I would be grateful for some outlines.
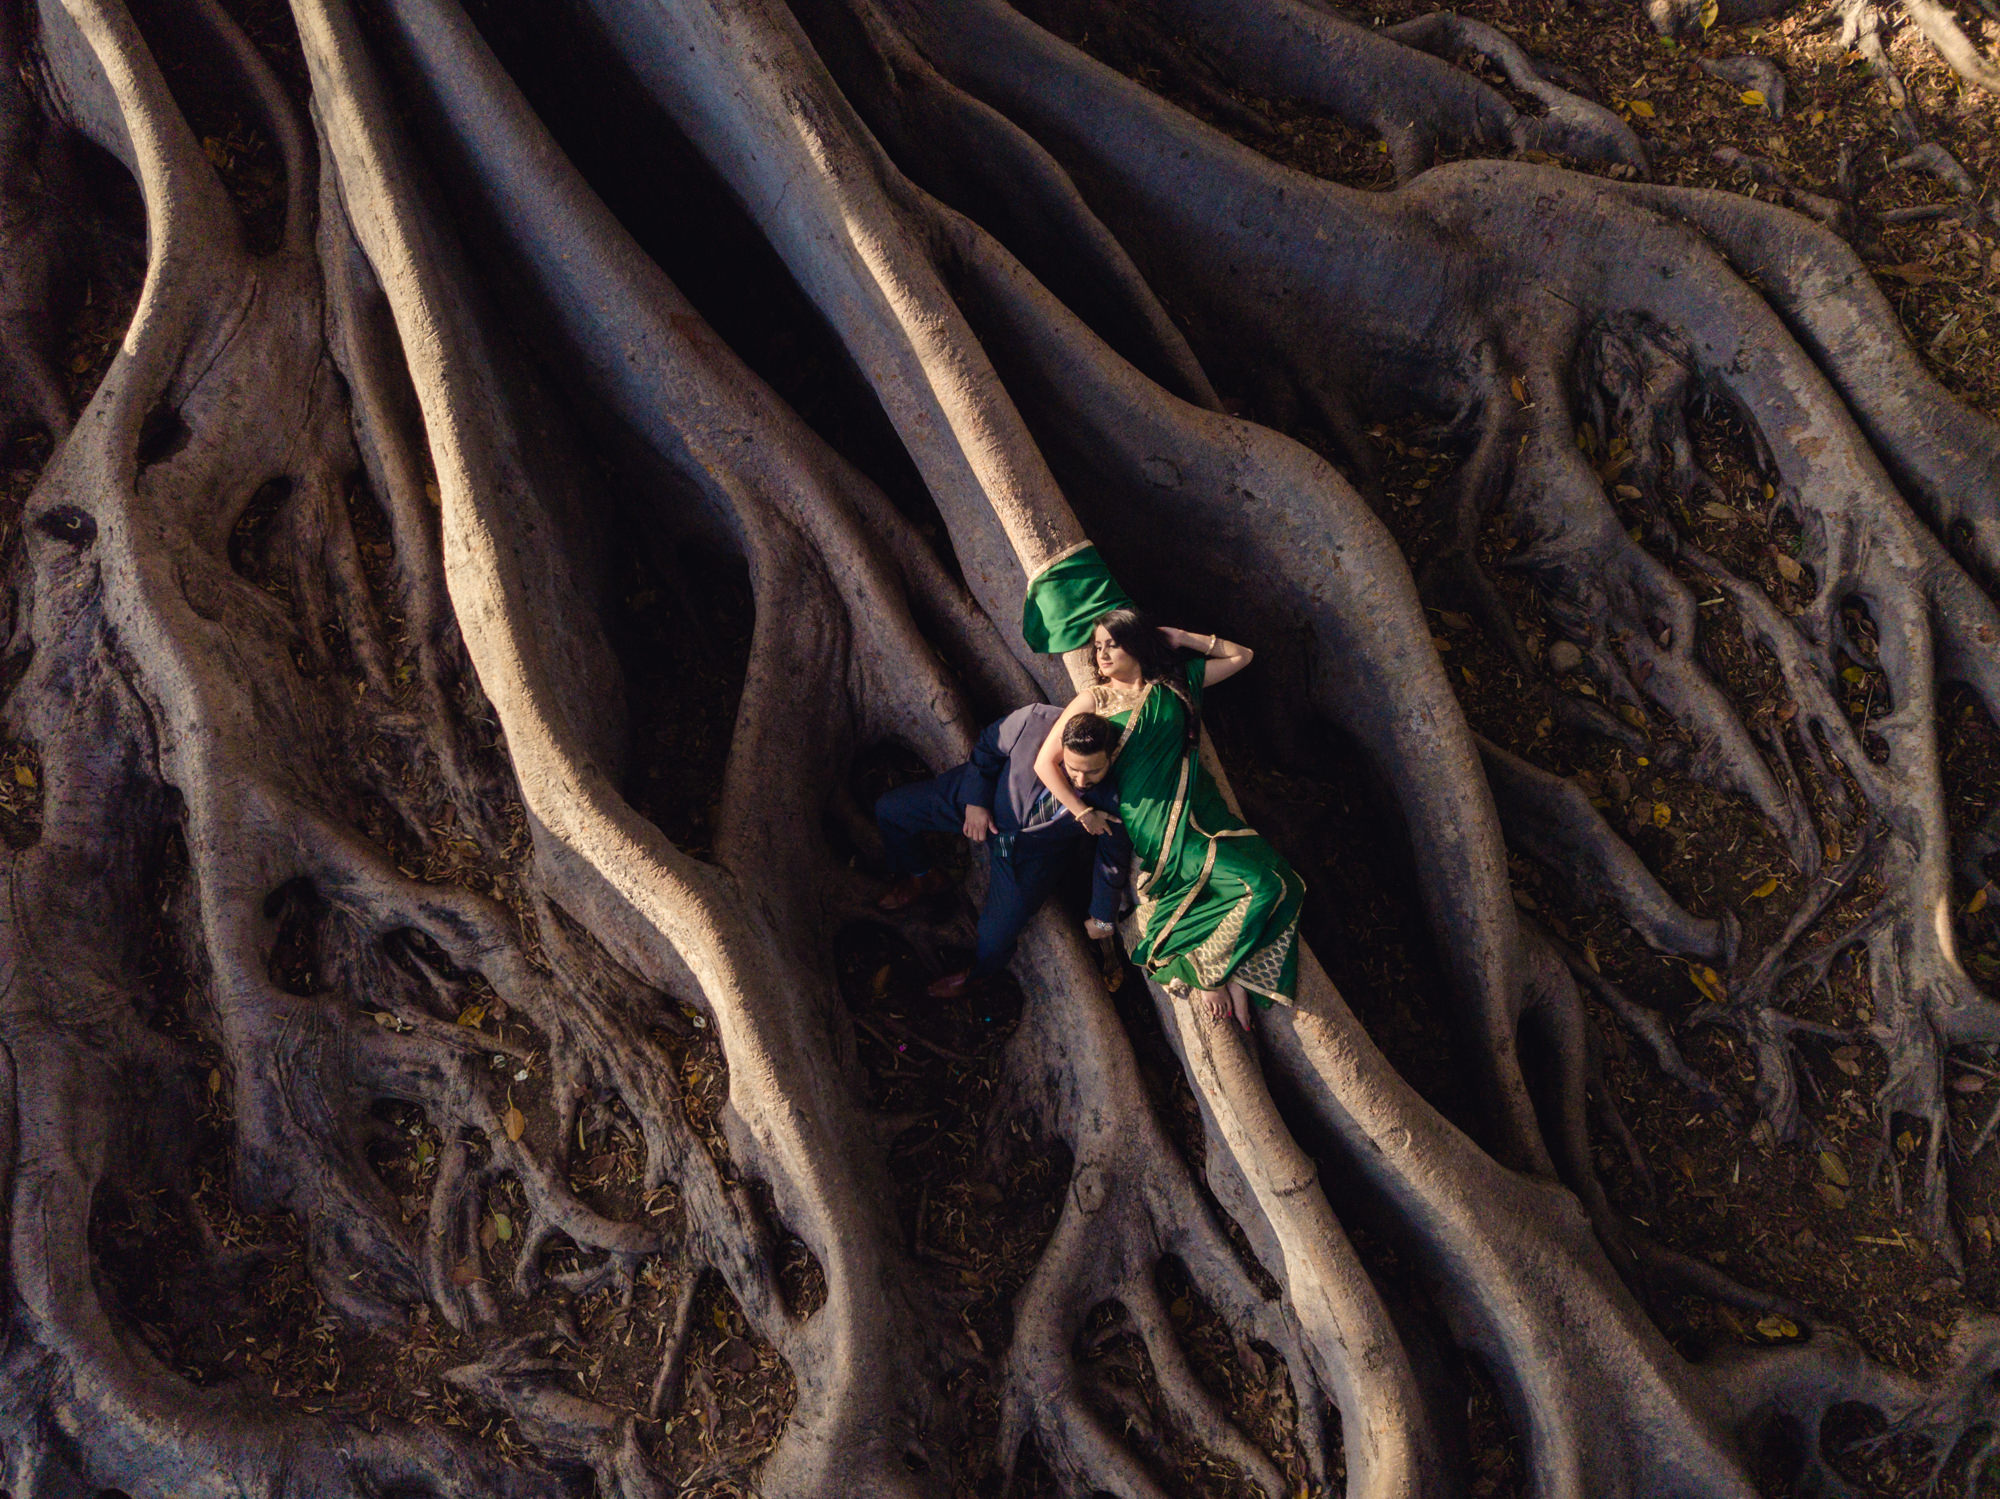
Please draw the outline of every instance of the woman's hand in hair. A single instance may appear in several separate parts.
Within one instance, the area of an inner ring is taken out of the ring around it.
[[[1189,650],[1205,658],[1207,663],[1202,680],[1204,686],[1213,685],[1237,673],[1250,663],[1254,654],[1248,647],[1223,639],[1217,635],[1185,631],[1170,627],[1160,627],[1159,632],[1171,647]]]

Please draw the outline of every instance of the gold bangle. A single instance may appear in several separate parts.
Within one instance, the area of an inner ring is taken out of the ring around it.
[[[1219,643],[1219,636],[1212,633],[1208,645],[1203,652],[1204,658],[1212,658],[1214,650]]]

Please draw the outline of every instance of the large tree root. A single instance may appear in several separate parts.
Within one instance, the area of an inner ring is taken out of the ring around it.
[[[1681,424],[1690,381],[1725,395],[1748,418],[1772,487],[1806,525],[1802,561],[1809,594],[1788,617],[1750,584],[1724,585],[1799,711],[1789,732],[1834,814],[1887,822],[1895,840],[1889,883],[1901,915],[1871,950],[1896,1081],[1884,1105],[1930,1123],[1939,1117],[1939,1046],[1983,1040],[1993,1011],[1960,970],[1938,913],[1949,889],[1932,699],[1937,663],[1980,682],[1992,657],[1956,646],[1966,633],[1991,628],[1992,606],[1897,496],[1814,364],[1784,336],[1770,310],[1682,228],[1613,207],[1618,194],[1529,169],[1466,165],[1432,172],[1406,191],[1407,209],[1296,180],[1251,220],[1209,216],[1188,201],[1183,149],[1200,149],[1212,177],[1276,184],[1276,170],[1198,126],[1171,124],[1134,89],[1126,134],[1106,125],[1102,99],[1122,86],[1106,80],[1087,140],[1061,114],[1071,99],[1030,98],[1018,85],[1051,62],[1050,44],[962,25],[937,50],[1063,158],[1119,174],[1099,205],[1109,224],[1149,251],[1140,264],[1187,312],[1195,348],[1213,372],[1254,347],[1308,388],[1388,358],[1413,359],[1412,339],[1430,340],[1427,368],[1455,372],[1430,398],[1445,415],[1499,428],[1518,449],[1507,489],[1530,567],[1578,640],[1599,695],[1664,714],[1695,738],[1690,774],[1749,796],[1787,837],[1803,870],[1816,868],[1820,841],[1787,755],[1770,767],[1697,661],[1694,590],[1628,535],[1601,480],[1577,451],[1568,409],[1577,390],[1629,446],[1642,501],[1650,493],[1654,545],[1680,551],[1664,496],[1693,496],[1700,483]],[[1456,270],[1444,245],[1454,236],[1533,248],[1507,315],[1451,320],[1424,334],[1396,313],[1404,293],[1366,280],[1367,259],[1329,248],[1381,215],[1402,235],[1437,235],[1437,280],[1417,295],[1424,306],[1471,305],[1503,294],[1493,268]],[[1557,287],[1541,260],[1550,234],[1595,234],[1600,220],[1656,252]],[[1855,727],[1828,683],[1854,661],[1885,673],[1884,712]],[[1931,1160],[1920,1192],[1927,1232],[1948,1247],[1941,1179]],[[1841,609],[1864,599],[1876,634],[1872,652],[1849,639]],[[1528,410],[1517,413],[1491,371],[1517,371]],[[1312,305],[1341,310],[1317,321],[1296,298],[1301,274],[1320,288]],[[1962,494],[1990,494],[1990,470],[1962,485]],[[1953,432],[1978,419],[1955,412]]]
[[[116,0],[67,0],[39,22],[56,115],[126,162],[148,210],[148,280],[116,364],[40,480],[19,554],[8,730],[40,756],[41,836],[9,857],[0,1095],[10,1292],[0,1435],[9,1491],[553,1493],[580,1466],[619,1499],[660,1494],[646,1427],[682,1386],[697,1288],[710,1275],[791,1372],[798,1399],[755,1484],[768,1495],[943,1493],[959,1421],[946,1381],[978,1362],[996,1383],[1003,1468],[1031,1441],[1065,1494],[1165,1492],[1083,1377],[1088,1328],[1131,1331],[1168,1427],[1269,1496],[1291,1485],[1198,1377],[1158,1285],[1172,1260],[1236,1339],[1283,1366],[1312,1483],[1333,1473],[1332,1408],[1349,1493],[1443,1496],[1459,1490],[1453,1411],[1341,1225],[1364,1222],[1419,1266],[1454,1336],[1495,1378],[1541,1495],[1745,1495],[1766,1432],[1790,1431],[1809,1482],[1828,1487],[1821,1418],[1860,1402],[1937,1459],[1990,1420],[1991,1337],[1969,1328],[1960,1365],[1925,1391],[1816,1328],[1803,1349],[1687,1361],[1648,1320],[1638,1293],[1668,1285],[1759,1307],[1779,1304],[1631,1236],[1596,1181],[1586,1124],[1594,1065],[1577,976],[1711,1105],[1664,1026],[1515,913],[1505,840],[1587,879],[1656,948],[1725,970],[1723,1017],[1753,1039],[1765,1117],[1792,1128],[1793,1001],[1851,941],[1866,943],[1891,1081],[1881,1106],[1928,1123],[1920,1221],[1945,1245],[1940,1078],[1946,1049],[2000,1036],[1952,953],[1934,683],[1958,675],[1995,703],[1994,431],[1924,383],[1846,250],[1770,207],[1514,166],[1462,163],[1366,198],[1279,170],[989,0],[587,7],[617,53],[730,190],[854,363],[936,501],[960,570],[742,364],[592,192],[453,0],[392,0],[366,33],[346,0],[295,0],[314,129],[218,8],[194,6],[185,36],[144,37]],[[1281,740],[1339,727],[1393,787],[1483,1096],[1477,1143],[1398,1077],[1308,953],[1299,1005],[1266,1013],[1252,1043],[1154,995],[1201,1112],[1204,1159],[1177,1155],[1083,944],[1044,914],[1015,963],[1028,997],[998,1119],[1068,1147],[1072,1176],[1003,1348],[979,1358],[907,1248],[830,953],[868,894],[833,842],[857,755],[895,739],[936,767],[961,758],[982,711],[1072,686],[1013,630],[1024,578],[1089,534],[1143,598],[1262,644]],[[1513,636],[1470,542],[1500,509],[1523,540],[1513,558],[1578,651],[1549,698],[1747,805],[1836,894],[1869,859],[1885,901],[1833,950],[1793,951],[1833,897],[1810,898],[1778,946],[1745,956],[1733,921],[1687,911],[1574,788],[1474,738],[1435,652],[1416,583],[1389,533],[1338,470],[1237,407],[1354,436],[1363,420],[1424,415],[1470,456],[1448,506],[1449,579]],[[219,1059],[242,1205],[293,1215],[322,1302],[351,1328],[434,1310],[469,1350],[448,1380],[528,1438],[538,1462],[510,1468],[464,1435],[319,1417],[169,1370],[90,1271],[94,1211],[164,1185],[194,1227],[206,1280],[240,1278],[189,1187],[198,1045]],[[1384,135],[1407,176],[1439,145],[1504,144],[1644,167],[1623,126],[1554,85],[1504,37],[1443,17],[1377,38],[1290,3],[1259,26],[1228,0],[1183,0],[1136,44],[1199,53],[1180,81],[1224,113],[1239,93],[1306,100]],[[622,689],[603,626],[603,551],[633,536],[655,555],[693,538],[745,567],[756,618],[707,860],[689,857],[625,800]],[[288,180],[281,243],[256,256],[148,47],[206,42],[234,96],[278,141]],[[1694,406],[1729,401],[1801,543],[1789,589],[1693,547],[1679,507],[1706,494]],[[580,1393],[535,1330],[569,1296],[635,1294],[657,1258],[672,1262],[657,1374],[627,1409]],[[607,1116],[629,1124],[646,1192],[673,1191],[672,1222],[612,1210],[573,1184],[573,1140]],[[1794,712],[1760,736],[1699,653],[1707,595],[1720,594]],[[142,959],[179,836],[187,873],[166,919],[191,958],[193,1041],[149,1027]],[[660,1032],[680,1004],[714,1030],[729,1072],[719,1141],[696,1130]],[[386,1105],[416,1109],[439,1142],[423,1212],[406,1214],[369,1156]],[[777,1236],[801,1240],[824,1278],[824,1302],[793,1305],[777,1271]],[[1437,59],[1472,49],[1546,110],[1532,120]],[[391,565],[371,565],[350,502],[365,483],[387,523]],[[624,508],[578,474],[584,446],[620,455]],[[1835,682],[1848,664],[1878,680],[1882,712],[1850,715]],[[479,854],[452,882],[406,872],[463,845]],[[505,1252],[481,1229],[514,1203]]]

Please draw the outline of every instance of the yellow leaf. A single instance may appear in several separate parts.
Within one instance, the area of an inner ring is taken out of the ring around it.
[[[513,1233],[513,1226],[510,1218],[506,1213],[497,1211],[493,1215],[493,1222],[496,1238],[503,1243],[512,1239]]]
[[[1865,679],[1865,673],[1857,666],[1850,666],[1843,669],[1840,675],[1842,679],[1850,684],[1858,685]]]
[[[1523,381],[1516,375],[1510,379],[1510,387],[1513,395],[1517,402],[1526,403],[1527,395]]]
[[[1767,483],[1762,486],[1762,495],[1767,500],[1775,498],[1776,491],[1773,485]]]
[[[1823,1176],[1835,1186],[1845,1188],[1850,1185],[1849,1175],[1841,1159],[1831,1151],[1822,1151],[1818,1158],[1818,1164]]]
[[[513,1105],[509,1105],[503,1119],[505,1131],[510,1141],[517,1141],[521,1139],[525,1129],[525,1120],[520,1110]]]
[[[1847,1194],[1845,1190],[1829,1182],[1822,1181],[1814,1184],[1817,1192],[1828,1205],[1835,1208],[1844,1208],[1847,1204]]]
[[[1982,886],[1971,898],[1967,903],[1964,909],[1967,914],[1974,914],[1984,909],[1988,900],[1988,887]]]
[[[439,485],[434,481],[427,481],[424,486],[425,494],[433,506],[441,507],[441,491]]]
[[[730,1329],[730,1321],[727,1309],[719,1305],[712,1311],[712,1319],[717,1330],[727,1333]]]
[[[461,1026],[472,1027],[477,1027],[486,1015],[485,1005],[476,1003],[468,1005],[462,1009],[457,1018],[456,1023]]]
[[[208,1078],[208,1089],[211,1094],[219,1093],[223,1083],[222,1075],[218,1069],[211,1069]]]
[[[1898,1133],[1895,1141],[1895,1145],[1898,1151],[1906,1154],[1915,1148],[1916,1140],[1912,1132],[1905,1130]]]
[[[1809,121],[1809,124],[1816,126],[1822,123],[1826,117],[1825,112],[1816,110],[1812,114]]]
[[[1744,104],[1755,107],[1762,107],[1766,102],[1765,96],[1761,90],[1753,89],[1743,90],[1739,97]]]
[[[26,764],[16,764],[13,770],[14,781],[20,786],[26,788],[32,788],[36,786],[37,780],[34,770]]]
[[[1655,112],[1652,106],[1645,100],[1634,99],[1629,102],[1629,107],[1632,113],[1641,118],[1650,119],[1654,117]]]
[[[879,999],[886,995],[892,971],[892,965],[885,964],[874,973],[870,985],[872,996]]]
[[[1723,1003],[1726,997],[1720,977],[1715,970],[1704,965],[1688,964],[1691,980],[1706,999],[1715,1004]]]
[[[1716,23],[1719,17],[1719,5],[1718,0],[1705,0],[1699,13],[1699,21],[1704,31],[1712,28]]]
[[[1756,1328],[1759,1333],[1769,1338],[1793,1338],[1798,1336],[1799,1330],[1796,1324],[1789,1319],[1778,1315],[1767,1315],[1757,1321]]]
[[[1759,899],[1767,898],[1777,890],[1780,883],[1776,876],[1770,876],[1761,882],[1751,893],[1752,898]]]

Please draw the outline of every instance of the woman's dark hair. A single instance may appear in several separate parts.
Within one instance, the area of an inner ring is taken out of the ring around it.
[[[1192,752],[1198,744],[1200,735],[1200,713],[1189,689],[1182,664],[1189,656],[1166,643],[1151,615],[1137,608],[1120,608],[1099,616],[1093,628],[1093,642],[1097,626],[1104,628],[1114,643],[1138,662],[1143,680],[1160,683],[1180,699],[1184,710],[1187,749]]]
[[[1140,667],[1143,680],[1150,681],[1179,679],[1181,654],[1166,643],[1152,618],[1144,611],[1134,608],[1120,608],[1100,616],[1093,629],[1100,627],[1106,630],[1114,643],[1134,658]]]

